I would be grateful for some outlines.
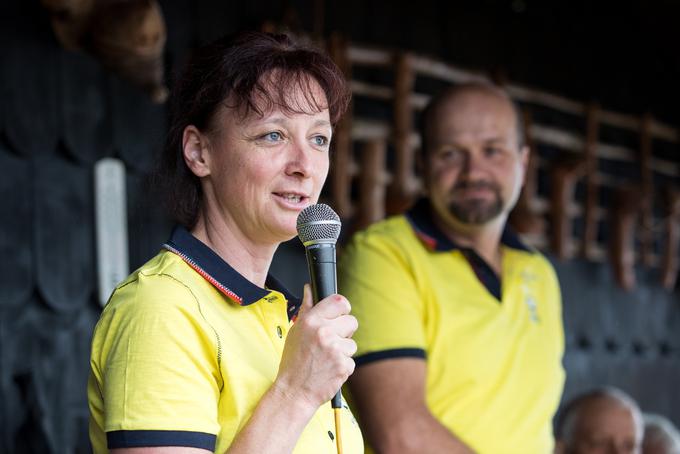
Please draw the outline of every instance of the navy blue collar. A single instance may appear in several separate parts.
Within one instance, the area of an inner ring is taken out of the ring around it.
[[[448,237],[438,228],[434,222],[430,204],[427,199],[422,198],[406,213],[406,217],[420,240],[429,248],[436,251],[442,252],[467,249],[457,244]],[[501,237],[501,244],[511,248],[533,253],[534,250],[524,244],[510,226],[506,225]]]
[[[195,237],[182,226],[177,226],[173,231],[169,240],[163,247],[181,257],[184,261],[221,292],[240,305],[246,306],[267,297],[270,293],[269,289],[278,291],[284,295],[288,301],[289,318],[293,317],[297,312],[301,304],[300,299],[293,295],[276,279],[272,275],[268,275],[265,283],[267,290],[254,284],[240,274],[211,249]]]

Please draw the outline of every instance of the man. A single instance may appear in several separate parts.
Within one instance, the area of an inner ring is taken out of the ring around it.
[[[644,427],[644,436],[642,444],[642,454],[680,454],[680,432],[669,419],[661,415],[647,413],[643,415]]]
[[[591,391],[577,397],[568,403],[561,412],[556,431],[557,439],[556,454],[640,454],[643,435],[643,423],[640,409],[633,399],[618,389],[612,388],[603,388]]]
[[[366,438],[374,450],[381,453],[547,453],[553,449],[551,420],[558,405],[565,377],[561,363],[564,345],[559,287],[552,267],[542,255],[524,245],[506,226],[508,215],[518,199],[527,167],[529,149],[523,146],[517,112],[506,94],[491,85],[471,84],[454,87],[435,98],[423,114],[421,163],[427,196],[406,214],[387,219],[354,236],[341,258],[339,282],[343,293],[349,297],[360,326],[354,337],[359,348],[355,358],[357,369],[348,383]]]

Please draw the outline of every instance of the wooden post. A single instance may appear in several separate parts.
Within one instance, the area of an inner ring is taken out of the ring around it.
[[[579,156],[565,154],[557,160],[550,170],[551,180],[551,198],[550,215],[552,223],[551,248],[558,258],[563,259],[571,256],[567,246],[571,238],[573,214],[569,211],[574,198],[575,186],[579,177],[583,175],[585,168],[585,160]]]
[[[521,113],[523,120],[524,145],[529,149],[529,159],[523,188],[517,203],[510,214],[509,222],[518,233],[544,234],[545,230],[545,222],[543,218],[535,213],[532,208],[531,203],[537,194],[538,162],[538,157],[536,154],[536,148],[530,131],[532,122],[531,112],[528,108],[524,108]]]
[[[640,188],[634,185],[630,185],[621,188],[617,188],[610,214],[610,227],[611,231],[610,256],[615,278],[619,285],[627,290],[633,289],[636,283],[635,270],[635,234],[638,215],[641,210],[643,197]]]
[[[598,195],[597,176],[597,160],[596,149],[598,141],[599,123],[599,115],[600,109],[597,103],[592,103],[588,106],[586,116],[587,120],[586,131],[586,140],[584,149],[585,163],[585,188],[586,192],[585,196],[583,217],[584,221],[584,228],[580,253],[583,258],[591,258],[593,247],[596,242],[598,224],[596,215]]]
[[[395,78],[393,107],[394,111],[393,124],[393,139],[395,154],[395,166],[393,172],[393,178],[388,192],[387,207],[388,214],[402,213],[411,203],[415,195],[415,151],[410,140],[414,129],[413,122],[413,111],[411,107],[410,100],[415,80],[415,76],[411,54],[403,53],[396,56],[395,61]]]
[[[641,123],[640,144],[640,172],[642,199],[641,215],[640,244],[640,254],[643,264],[647,266],[651,265],[653,260],[653,202],[652,198],[653,190],[653,176],[651,167],[652,149],[652,138],[651,127],[653,120],[651,114],[647,113],[642,117]]]
[[[385,217],[385,188],[386,178],[385,170],[386,144],[384,140],[380,139],[374,139],[365,143],[361,151],[361,160],[359,176],[359,206],[357,215],[356,228],[361,229]]]
[[[679,260],[678,256],[680,244],[680,192],[667,187],[666,194],[666,213],[663,249],[661,263],[661,280],[663,287],[669,290],[674,290],[678,276]]]
[[[346,219],[352,216],[353,209],[351,200],[352,162],[352,142],[351,138],[352,104],[345,115],[336,127],[334,135],[331,156],[330,183],[332,202],[335,210],[342,219]],[[330,38],[329,45],[329,54],[343,72],[349,81],[351,73],[351,65],[347,56],[347,42],[339,33],[333,33]]]

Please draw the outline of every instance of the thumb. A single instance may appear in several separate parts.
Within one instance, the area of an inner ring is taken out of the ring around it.
[[[302,304],[300,310],[300,312],[306,311],[312,308],[313,306],[313,298],[310,283],[309,285],[308,283],[304,285],[303,292],[303,299]]]

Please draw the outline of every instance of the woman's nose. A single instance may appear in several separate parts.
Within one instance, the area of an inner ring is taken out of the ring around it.
[[[310,173],[311,166],[310,147],[303,142],[301,142],[296,140],[291,142],[290,147],[286,173],[293,175],[297,175],[303,177],[307,177]]]

